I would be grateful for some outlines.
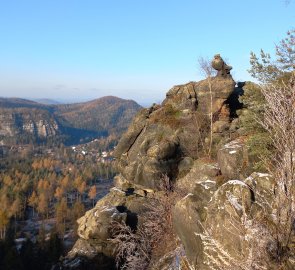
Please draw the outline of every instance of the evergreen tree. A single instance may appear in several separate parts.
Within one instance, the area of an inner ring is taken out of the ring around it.
[[[273,143],[268,132],[264,129],[262,124],[266,106],[266,102],[261,90],[265,86],[270,84],[279,86],[283,84],[288,84],[292,75],[295,71],[295,29],[287,32],[287,36],[276,46],[276,58],[273,60],[270,55],[262,50],[260,52],[260,59],[255,53],[251,52],[250,59],[251,68],[250,68],[249,73],[258,80],[260,84],[246,83],[244,90],[244,94],[240,99],[246,108],[239,112],[240,120],[240,124],[242,128],[243,135],[247,135],[247,140],[246,142],[249,148],[249,156],[254,164],[254,169],[260,170],[264,170],[269,166],[267,157],[271,155],[274,149],[273,147]]]
[[[36,257],[36,254],[33,242],[29,239],[27,239],[22,245],[19,252],[20,259],[24,270],[36,269],[40,268],[37,266],[41,264],[37,264],[37,260],[39,260],[40,259]]]
[[[63,254],[64,249],[62,240],[61,239],[58,235],[58,234],[54,229],[51,233],[50,238],[48,244],[48,256],[49,260],[52,264],[57,262],[62,254]]]
[[[261,124],[263,120],[263,116],[265,107],[265,100],[261,92],[261,89],[259,85],[253,83],[247,82],[243,88],[244,90],[244,95],[240,97],[240,101],[244,104],[244,109],[238,112],[240,121],[241,134],[246,136],[246,144],[248,147],[248,153],[250,161],[254,166],[254,170],[264,171],[266,170],[266,166],[265,162],[266,158],[270,155],[273,148],[271,139],[268,132],[263,128]]]
[[[66,230],[66,223],[68,215],[68,209],[67,202],[65,198],[62,198],[62,199],[60,203],[56,205],[56,211],[55,211],[57,231],[59,232],[63,238]]]
[[[250,59],[250,63],[251,67],[248,72],[261,83],[276,83],[282,81],[287,82],[290,78],[290,73],[294,73],[295,69],[295,29],[291,29],[293,30],[288,31],[286,37],[280,41],[276,48],[276,58],[273,60],[270,55],[271,54],[264,52],[261,48],[260,55],[260,59],[256,54],[251,51]]]
[[[94,207],[94,201],[97,193],[96,188],[96,186],[94,185],[92,186],[91,187],[88,193],[89,198],[92,200],[92,207]]]

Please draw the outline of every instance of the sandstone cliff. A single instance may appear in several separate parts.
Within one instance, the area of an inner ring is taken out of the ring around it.
[[[17,140],[22,143],[25,143],[37,141],[37,140],[44,141],[55,136],[61,135],[61,129],[55,117],[51,115],[48,111],[40,109],[34,108],[2,108],[0,111],[0,137],[3,141],[7,142],[11,139],[12,140]]]
[[[273,202],[275,183],[271,175],[252,172],[243,138],[239,132],[239,120],[235,111],[242,107],[237,98],[242,92],[242,87],[235,87],[235,83],[229,73],[231,68],[224,63],[221,57],[217,56],[213,64],[218,71],[218,76],[201,81],[176,86],[167,92],[166,98],[161,105],[154,105],[150,108],[141,110],[134,119],[128,130],[122,137],[115,151],[119,173],[115,178],[115,187],[111,189],[109,194],[98,202],[95,207],[78,220],[78,231],[79,239],[63,263],[64,268],[82,269],[88,261],[93,269],[111,269],[115,267],[111,259],[117,255],[111,233],[114,222],[128,224],[135,232],[146,220],[142,218],[147,207],[154,198],[163,196],[162,181],[164,176],[182,196],[173,207],[172,224],[176,233],[175,242],[184,247],[185,254],[169,251],[159,258],[153,255],[148,269],[250,269],[250,265],[259,265],[259,261],[249,260],[259,248],[255,227],[257,219],[265,228],[265,233],[272,234],[275,208]],[[284,269],[294,269],[294,258],[285,262]],[[263,269],[277,269],[271,259]],[[186,263],[180,262],[180,257],[186,257]],[[146,269],[139,265],[137,269]]]

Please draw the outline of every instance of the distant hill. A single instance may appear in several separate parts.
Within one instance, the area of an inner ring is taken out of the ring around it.
[[[7,144],[30,143],[61,143],[70,144],[88,141],[97,137],[106,137],[111,134],[119,138],[129,125],[133,117],[141,107],[135,101],[122,99],[117,97],[109,96],[87,102],[71,104],[43,104],[30,100],[15,98],[0,98],[0,142]]]
[[[36,102],[47,105],[57,105],[62,103],[60,102],[55,100],[49,99],[45,99],[46,98],[42,99],[35,99]]]
[[[94,100],[88,102],[64,105],[60,105],[54,108],[56,113],[60,118],[64,120],[63,124],[66,126],[70,126],[75,128],[108,133],[121,133],[126,130],[135,113],[142,107],[132,100],[125,100],[117,97],[111,96],[107,96]]]
[[[45,106],[43,105],[45,104],[41,104],[35,101],[25,99],[17,98],[0,98],[0,108],[34,108],[49,109],[49,107]]]

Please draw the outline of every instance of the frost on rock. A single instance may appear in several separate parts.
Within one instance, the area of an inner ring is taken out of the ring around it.
[[[222,174],[225,178],[230,179],[236,179],[241,177],[245,178],[245,175],[244,175],[247,170],[247,166],[249,166],[248,154],[247,153],[247,148],[241,139],[237,139],[226,144],[218,150],[217,154],[217,158],[220,168]]]
[[[218,163],[214,163],[216,164],[206,164],[207,167],[219,170],[220,169]]]

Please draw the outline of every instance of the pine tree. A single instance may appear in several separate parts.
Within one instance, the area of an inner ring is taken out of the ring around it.
[[[45,195],[44,193],[41,193],[39,197],[37,209],[38,213],[40,213],[42,216],[44,220],[45,215],[46,213],[48,217],[48,200]]]
[[[244,90],[244,95],[240,97],[240,101],[243,103],[244,109],[238,112],[239,116],[240,124],[240,131],[242,135],[246,136],[246,144],[248,148],[249,161],[254,165],[254,169],[261,171],[265,171],[266,169],[265,158],[271,154],[273,148],[271,139],[268,132],[265,130],[261,124],[263,120],[264,111],[266,103],[261,91],[261,87],[258,85],[253,83],[247,82],[243,88]]]
[[[33,218],[35,213],[35,208],[38,202],[38,197],[35,191],[34,190],[28,200],[28,205],[32,207],[33,211]]]
[[[91,186],[91,187],[88,193],[89,198],[92,200],[92,207],[94,207],[94,202],[96,195],[97,191],[96,190],[96,186],[95,185]]]
[[[4,210],[0,209],[0,239],[4,239],[6,236],[6,234],[7,226],[9,222],[9,218],[7,214]]]
[[[55,213],[56,219],[56,224],[57,230],[60,234],[63,238],[64,237],[66,229],[66,221],[68,217],[68,209],[67,202],[65,198],[62,198],[61,202],[60,203],[56,205],[56,209]]]
[[[57,262],[62,254],[64,249],[62,241],[59,237],[57,233],[53,230],[50,235],[50,238],[48,244],[48,255],[49,261],[53,264]]]
[[[291,29],[293,30],[288,31],[286,37],[280,41],[276,48],[276,58],[273,60],[270,55],[271,54],[264,52],[261,48],[260,55],[260,59],[256,54],[251,52],[250,58],[250,62],[251,68],[249,69],[249,73],[260,82],[264,84],[271,83],[277,83],[283,81],[286,83],[290,78],[290,74],[295,71],[295,29]]]

